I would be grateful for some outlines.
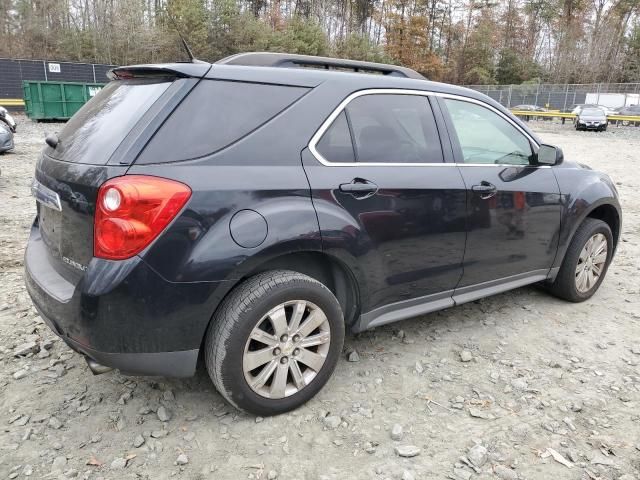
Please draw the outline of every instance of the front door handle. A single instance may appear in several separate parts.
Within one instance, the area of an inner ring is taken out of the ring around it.
[[[355,178],[349,183],[344,183],[339,185],[339,190],[344,193],[350,194],[351,195],[358,199],[362,199],[367,198],[375,194],[378,190],[378,186],[374,183],[362,178]]]
[[[477,185],[473,185],[471,188],[474,193],[479,194],[482,199],[488,199],[496,195],[497,191],[497,187],[489,182],[483,181]]]

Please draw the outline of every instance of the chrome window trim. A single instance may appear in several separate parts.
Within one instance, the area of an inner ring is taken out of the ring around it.
[[[309,142],[308,147],[313,156],[321,163],[326,166],[337,167],[370,166],[429,167],[445,167],[449,166],[468,167],[492,166],[501,167],[517,167],[552,168],[548,166],[505,164],[461,163],[442,162],[436,163],[355,162],[332,162],[324,158],[315,147],[326,131],[352,100],[365,95],[391,94],[425,96],[426,97],[432,96],[464,101],[476,104],[489,109],[503,118],[513,126],[528,139],[534,146],[539,147],[538,142],[510,118],[494,107],[484,102],[471,98],[453,94],[409,89],[401,89],[385,88],[383,89],[367,89],[356,91],[345,98],[333,111],[321,125]]]

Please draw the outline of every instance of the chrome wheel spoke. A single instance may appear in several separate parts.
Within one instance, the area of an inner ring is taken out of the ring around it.
[[[303,339],[300,344],[301,347],[306,348],[323,344],[330,340],[330,336],[329,332],[321,332],[315,335],[309,336]]]
[[[317,309],[312,311],[304,322],[300,327],[297,332],[302,338],[307,336],[326,321],[327,321],[326,317],[321,310]]]
[[[291,375],[295,384],[296,388],[301,389],[306,386],[306,382],[302,373],[298,362],[295,359],[291,361],[290,366]]]
[[[303,348],[300,352],[296,359],[318,373],[324,363],[325,358],[320,355],[313,352],[309,350]]]
[[[264,344],[272,347],[278,344],[278,340],[275,336],[268,333],[258,327],[257,327],[250,333],[250,338]]]
[[[272,375],[276,368],[277,368],[278,364],[277,360],[273,359],[260,373],[260,374],[254,377],[253,381],[251,385],[254,389],[259,389],[264,386],[269,379]]]
[[[288,368],[288,364],[284,364],[279,362],[277,366],[270,390],[271,396],[275,398],[281,398],[285,396],[286,388],[287,384]]]
[[[268,347],[257,351],[251,351],[246,354],[244,360],[244,368],[245,372],[249,372],[265,364],[274,359],[273,348]]]
[[[288,333],[288,326],[286,317],[286,313],[283,305],[281,305],[269,313],[269,317],[273,326],[276,336],[279,337]]]
[[[583,248],[583,250],[585,254],[585,258],[587,258],[590,256],[591,250],[592,238],[590,238],[585,244]]]
[[[576,283],[578,290],[583,291],[585,288],[586,274],[585,269],[581,270],[577,277],[576,282]]]
[[[306,308],[306,302],[297,302],[294,306],[290,324],[288,329],[292,332],[297,331],[299,327]]]
[[[592,247],[592,257],[597,255],[603,252],[606,248],[606,241],[604,238],[596,237],[594,240]]]
[[[602,264],[606,261],[607,257],[607,253],[606,250],[602,252],[593,257],[593,260],[594,264],[598,264],[598,265]]]

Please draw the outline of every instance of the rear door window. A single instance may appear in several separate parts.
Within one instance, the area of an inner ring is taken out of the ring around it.
[[[358,97],[351,101],[342,113],[337,117],[318,143],[316,147],[319,153],[329,162],[352,162],[371,163],[443,163],[442,150],[435,119],[428,99],[421,95],[389,94],[372,94]]]
[[[120,80],[110,82],[79,110],[67,123],[58,135],[59,143],[55,149],[48,148],[46,152],[50,157],[70,162],[99,165],[106,164],[117,147],[149,108],[167,89],[171,85],[171,81]]]
[[[344,110],[334,121],[318,143],[317,150],[323,157],[331,162],[348,163],[355,161],[355,156],[347,119]]]
[[[428,100],[425,96],[415,95],[378,94],[360,96],[347,105],[347,112],[351,125],[358,162],[389,163],[439,163],[443,161],[442,151],[435,120]]]
[[[270,120],[293,103],[307,92],[307,88],[290,86],[211,80],[202,80],[177,108],[158,131],[136,162],[137,164],[158,163],[192,159],[215,153],[225,148],[249,134]]]

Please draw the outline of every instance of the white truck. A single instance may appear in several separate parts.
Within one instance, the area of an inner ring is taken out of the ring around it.
[[[628,106],[640,104],[640,94],[632,93],[587,93],[585,101],[585,104],[594,104],[616,109]]]

